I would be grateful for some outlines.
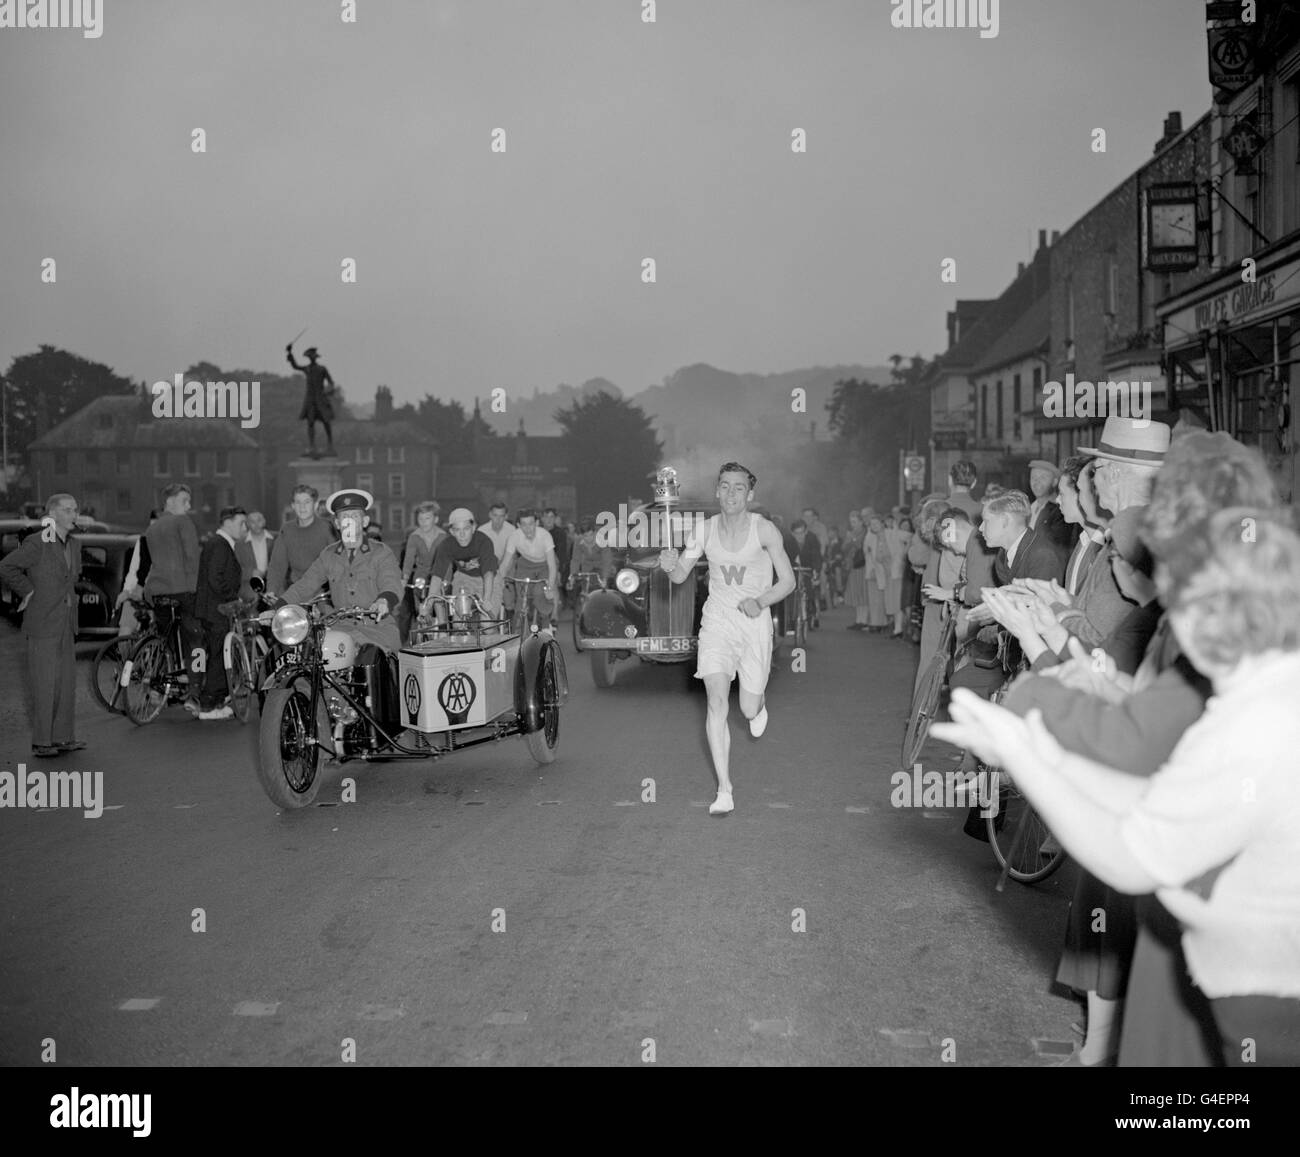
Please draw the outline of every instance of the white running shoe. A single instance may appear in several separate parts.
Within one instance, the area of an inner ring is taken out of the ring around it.
[[[197,714],[199,719],[205,721],[221,720],[233,718],[234,714],[233,710],[228,704],[208,711],[201,711]]]
[[[754,717],[749,722],[749,728],[752,736],[756,738],[762,736],[766,728],[768,721],[768,713],[765,703],[762,710]]]
[[[733,797],[731,792],[723,792],[719,789],[715,801],[710,805],[708,810],[710,815],[723,815],[732,812],[734,808]]]

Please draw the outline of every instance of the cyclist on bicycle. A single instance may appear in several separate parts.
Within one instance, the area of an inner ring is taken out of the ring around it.
[[[823,554],[819,538],[811,532],[809,527],[803,519],[796,519],[791,525],[790,529],[797,548],[794,554],[790,556],[791,566],[809,568],[813,575],[808,576],[809,618],[811,627],[819,629],[819,587],[821,580],[823,565]]]
[[[444,586],[450,581],[452,594],[468,593],[479,597],[492,618],[499,617],[501,596],[497,557],[491,539],[477,528],[474,516],[469,509],[461,507],[452,511],[449,517],[449,535],[439,543],[432,562],[431,577]],[[445,619],[445,606],[427,599],[420,611],[421,617],[427,617],[430,609],[434,610],[440,623]],[[435,594],[443,588],[435,588]]]
[[[598,546],[596,542],[596,523],[592,516],[583,516],[578,527],[578,535],[571,558],[568,583],[571,590],[578,573],[592,572],[600,574],[603,583],[608,584],[613,573],[613,563],[612,552],[608,546]]]
[[[527,508],[519,511],[516,520],[517,528],[508,538],[500,569],[502,577],[545,578],[545,584],[535,598],[534,606],[552,628],[553,600],[556,592],[559,568],[554,540],[546,529],[538,525],[537,510]]]

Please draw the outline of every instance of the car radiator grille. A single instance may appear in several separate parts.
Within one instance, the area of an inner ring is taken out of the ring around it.
[[[695,600],[696,596],[694,576],[682,584],[674,586],[665,574],[661,572],[653,576],[650,595],[649,633],[656,636],[694,636]]]

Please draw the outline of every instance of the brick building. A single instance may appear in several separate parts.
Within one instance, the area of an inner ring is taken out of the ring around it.
[[[83,510],[110,524],[131,528],[145,527],[150,509],[162,507],[162,490],[173,481],[187,482],[192,487],[194,516],[202,528],[214,527],[217,513],[223,505],[239,504],[253,508],[262,492],[259,444],[235,420],[203,419],[153,419],[148,402],[129,395],[102,397],[92,402],[28,445],[28,465],[38,497],[64,490],[76,496]]]

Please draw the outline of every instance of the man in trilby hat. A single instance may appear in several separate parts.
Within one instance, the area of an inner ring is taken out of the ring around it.
[[[332,439],[332,422],[334,415],[331,397],[336,388],[327,368],[318,362],[318,350],[313,346],[303,352],[308,361],[306,365],[300,365],[294,358],[291,342],[286,348],[288,361],[294,369],[306,374],[306,390],[299,417],[307,422],[309,446],[306,452],[309,456],[318,457],[315,446],[315,422],[320,421],[324,428],[327,440],[326,454],[332,458],[335,454]]]

